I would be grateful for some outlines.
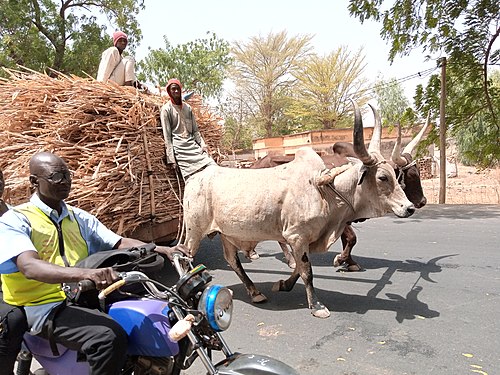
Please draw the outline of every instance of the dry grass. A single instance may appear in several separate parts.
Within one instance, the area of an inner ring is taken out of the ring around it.
[[[0,81],[0,144],[1,152],[0,165],[7,181],[4,199],[13,205],[26,201],[31,194],[28,179],[28,162],[32,155],[40,151],[53,151],[64,159],[75,174],[72,190],[68,202],[92,213],[111,229],[121,234],[126,234],[147,223],[161,223],[181,217],[181,197],[183,184],[173,169],[164,163],[164,143],[159,118],[160,109],[166,99],[157,95],[143,94],[132,88],[100,83],[94,80],[60,75],[56,78],[29,71],[9,71],[11,78]],[[189,102],[193,108],[201,131],[215,160],[219,160],[221,155],[219,149],[222,133],[218,118],[214,117],[202,103],[201,98],[195,96]]]

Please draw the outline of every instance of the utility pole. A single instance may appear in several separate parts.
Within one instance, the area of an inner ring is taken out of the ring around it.
[[[440,106],[440,133],[439,131],[440,139],[439,145],[440,153],[440,179],[439,200],[439,204],[445,204],[446,198],[446,131],[445,111],[446,91],[446,57],[441,58],[441,83]]]

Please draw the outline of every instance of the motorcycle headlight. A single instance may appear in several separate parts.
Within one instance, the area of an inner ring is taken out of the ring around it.
[[[228,288],[218,285],[213,285],[206,288],[202,294],[198,307],[199,310],[204,313],[212,329],[218,332],[226,330],[230,325],[232,317],[233,302],[232,295]]]

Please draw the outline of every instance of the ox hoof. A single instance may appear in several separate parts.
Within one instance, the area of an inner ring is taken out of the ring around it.
[[[261,293],[258,294],[253,296],[251,296],[252,303],[262,303],[267,301],[267,297]]]
[[[339,261],[339,255],[336,255],[334,259],[333,265],[335,266],[333,267],[338,267],[340,266],[342,262]]]
[[[340,254],[339,254],[335,256],[333,263],[334,267],[339,267],[343,264],[346,263],[346,267],[340,271],[354,272],[358,272],[363,270],[362,269],[356,262],[355,264],[350,258],[348,261],[344,261],[340,260]],[[347,263],[350,261],[353,262],[352,264]]]
[[[260,258],[259,254],[254,250],[253,250],[249,252],[245,255],[247,259],[254,260],[256,260]]]
[[[358,272],[362,271],[362,268],[357,264],[352,264],[347,266],[346,270],[350,272]]]
[[[331,315],[327,307],[322,304],[318,302],[312,307],[311,308],[311,314],[316,317],[321,318],[327,318]]]

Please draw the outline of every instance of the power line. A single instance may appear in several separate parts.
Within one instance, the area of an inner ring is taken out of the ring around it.
[[[370,91],[374,91],[380,88],[387,88],[395,86],[407,81],[417,78],[421,79],[426,77],[433,73],[433,72],[439,68],[438,66],[421,71],[420,71],[407,76],[392,80],[388,82],[381,83],[367,88],[362,90],[359,90],[358,93],[361,93]]]

